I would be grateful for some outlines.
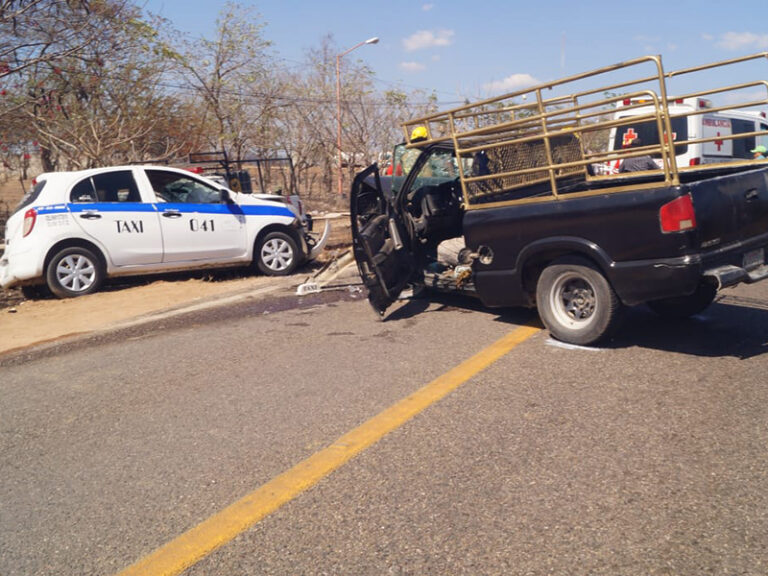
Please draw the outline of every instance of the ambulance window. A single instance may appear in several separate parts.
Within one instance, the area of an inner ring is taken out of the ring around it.
[[[759,135],[757,138],[757,144],[762,145],[768,147],[768,133],[764,135]],[[768,126],[768,125],[760,123],[759,130],[762,132],[768,132]]]
[[[751,150],[755,148],[755,136],[747,136],[742,138],[737,138],[733,140],[732,155],[735,158],[752,158]],[[755,122],[751,120],[734,119],[731,120],[733,135],[746,133],[755,131]]]
[[[659,135],[656,121],[648,121],[627,125],[617,127],[613,144],[613,150],[619,150],[624,148],[625,142],[630,142],[635,138],[640,138],[643,146],[654,145],[659,145]],[[688,129],[686,117],[671,118],[671,126],[673,133],[673,139],[676,141],[684,141],[688,139]],[[685,154],[688,150],[688,145],[678,145],[674,147],[677,155]],[[655,158],[661,157],[659,153],[651,155]]]

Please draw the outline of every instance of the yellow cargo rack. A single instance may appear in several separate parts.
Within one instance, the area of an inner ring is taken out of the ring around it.
[[[670,72],[664,72],[661,56],[645,56],[408,121],[402,125],[408,147],[420,147],[439,142],[452,142],[459,159],[474,162],[458,162],[463,193],[467,206],[513,200],[536,201],[557,199],[565,183],[578,179],[589,181],[604,179],[618,180],[615,187],[622,188],[622,179],[632,176],[609,170],[627,158],[651,155],[660,160],[661,168],[647,172],[643,187],[680,184],[680,172],[689,168],[677,166],[674,148],[698,142],[755,137],[758,131],[706,138],[701,134],[689,135],[688,139],[676,141],[670,121],[677,117],[768,105],[768,82],[761,80],[673,95],[667,93],[667,83],[672,78],[700,73],[768,57],[768,52],[756,54]],[[607,146],[608,136],[618,128],[640,122],[655,122],[658,135],[664,135],[657,143],[612,150]],[[686,114],[670,113],[670,103],[716,95],[729,105],[697,109]],[[412,130],[420,126],[426,128],[426,140],[410,141]],[[615,118],[619,105],[624,110],[645,109],[630,118]],[[623,189],[636,187],[625,181]]]

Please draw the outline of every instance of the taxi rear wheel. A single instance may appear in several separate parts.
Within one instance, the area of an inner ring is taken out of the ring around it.
[[[269,233],[259,242],[256,252],[256,263],[257,267],[262,273],[272,276],[281,276],[291,274],[296,268],[299,262],[299,256],[296,242],[290,235],[279,231],[274,231]]]
[[[105,275],[102,263],[93,251],[83,247],[69,247],[58,252],[51,259],[46,269],[46,282],[51,291],[59,298],[69,298],[88,294],[97,290],[102,283]]]

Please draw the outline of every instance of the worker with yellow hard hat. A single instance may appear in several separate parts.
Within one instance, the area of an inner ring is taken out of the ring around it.
[[[426,140],[428,137],[427,129],[423,126],[418,126],[412,130],[410,140],[412,142],[417,142],[422,140]]]

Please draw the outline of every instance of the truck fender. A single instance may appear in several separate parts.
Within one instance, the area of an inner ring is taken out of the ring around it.
[[[608,254],[597,244],[585,238],[565,236],[556,236],[533,242],[524,247],[518,255],[516,265],[518,276],[521,280],[524,291],[535,290],[535,285],[541,271],[550,262],[565,255],[581,255],[594,262],[610,282],[610,272],[614,263]]]

